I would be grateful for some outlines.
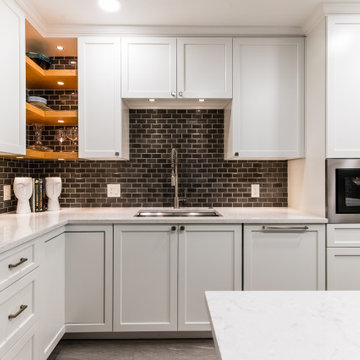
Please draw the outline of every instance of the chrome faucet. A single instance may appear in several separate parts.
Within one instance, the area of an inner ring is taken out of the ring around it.
[[[184,201],[186,200],[185,196],[184,198],[179,198],[178,189],[178,153],[176,149],[172,147],[171,154],[171,167],[172,171],[171,176],[171,184],[174,188],[174,208],[178,210],[179,206],[180,201]]]

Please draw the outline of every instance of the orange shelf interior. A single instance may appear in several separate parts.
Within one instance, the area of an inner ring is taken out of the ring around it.
[[[55,89],[60,90],[69,89],[73,90],[78,88],[77,75],[77,70],[45,70],[36,64],[33,60],[26,56],[26,85],[28,89]],[[58,85],[57,82],[62,81],[65,85]]]

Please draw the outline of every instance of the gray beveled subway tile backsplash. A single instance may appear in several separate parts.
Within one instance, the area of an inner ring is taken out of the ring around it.
[[[176,147],[179,153],[179,186],[180,196],[186,191],[187,201],[181,205],[188,206],[237,206],[242,207],[287,206],[287,161],[224,161],[224,110],[130,110],[130,161],[51,161],[29,160],[0,160],[0,182],[11,182],[14,177],[20,174],[36,177],[59,176],[63,178],[63,190],[60,200],[62,207],[153,206],[173,206],[173,189],[170,185],[170,153],[172,146]],[[55,138],[55,129],[51,127],[44,127],[44,144],[59,151],[60,147]],[[107,198],[107,183],[121,183],[121,198]],[[4,203],[2,199],[2,185],[0,191],[0,212],[6,212],[15,210],[15,201]],[[251,187],[253,183],[260,184],[260,198],[251,198]],[[29,127],[29,144],[33,140]],[[64,144],[67,151],[70,144]]]

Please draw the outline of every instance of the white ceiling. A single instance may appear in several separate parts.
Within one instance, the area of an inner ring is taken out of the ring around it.
[[[46,23],[62,25],[140,25],[181,26],[270,26],[301,27],[322,0],[120,0],[122,7],[120,11],[114,14],[106,13],[99,9],[96,0],[27,0],[37,11]],[[349,0],[336,0],[335,3],[349,3]],[[351,2],[359,3],[359,0]]]

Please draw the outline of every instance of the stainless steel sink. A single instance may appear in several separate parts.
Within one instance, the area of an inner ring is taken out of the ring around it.
[[[194,209],[168,209],[164,210],[160,209],[158,210],[142,210],[138,211],[135,215],[137,217],[218,217],[222,215],[213,209],[200,209],[202,210]]]

